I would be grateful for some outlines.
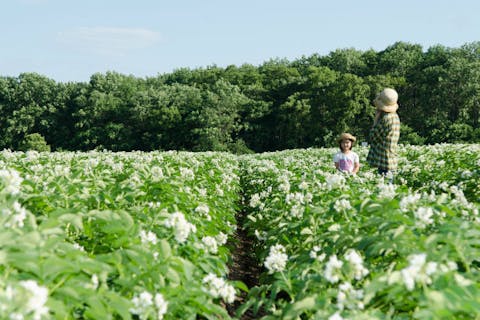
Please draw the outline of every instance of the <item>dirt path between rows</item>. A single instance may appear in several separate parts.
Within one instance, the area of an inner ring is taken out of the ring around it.
[[[243,226],[246,218],[244,212],[239,212],[237,215],[237,228],[234,241],[232,241],[233,250],[232,253],[232,264],[228,267],[230,268],[229,277],[229,281],[241,281],[246,284],[248,288],[256,287],[259,283],[258,277],[262,271],[262,267],[255,258],[253,251],[253,244],[255,240],[253,237],[249,236]],[[245,302],[248,294],[242,291],[237,293],[237,296],[233,304],[228,305],[227,309],[229,313],[233,318],[242,320],[259,319],[262,315],[262,311],[255,315],[253,314],[252,310],[247,310],[239,319],[235,315],[235,311]]]

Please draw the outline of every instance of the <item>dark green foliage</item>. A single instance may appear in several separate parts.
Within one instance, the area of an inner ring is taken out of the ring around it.
[[[106,149],[115,151],[142,150],[160,150],[227,151],[237,153],[270,151],[297,148],[333,146],[337,135],[343,131],[352,132],[361,142],[366,140],[374,115],[373,98],[383,87],[394,87],[399,93],[399,113],[402,123],[401,143],[410,144],[453,142],[480,142],[480,42],[466,44],[458,48],[449,48],[439,45],[431,47],[424,51],[420,45],[397,42],[382,51],[360,51],[353,48],[338,49],[325,56],[315,54],[292,61],[284,59],[272,59],[258,66],[247,64],[222,68],[215,65],[196,69],[181,68],[171,73],[143,79],[111,72],[94,74],[88,83],[59,83],[34,73],[24,73],[16,77],[0,77],[0,148],[18,149],[30,133],[37,133],[48,141],[53,150],[77,150]]]
[[[21,151],[29,151],[48,152],[50,151],[50,147],[45,140],[43,136],[38,133],[33,133],[31,134],[27,134],[24,139],[19,145],[18,150]]]

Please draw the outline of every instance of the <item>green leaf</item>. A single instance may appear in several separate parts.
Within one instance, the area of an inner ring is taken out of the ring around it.
[[[131,306],[131,304],[129,300],[121,296],[114,292],[108,291],[104,293],[108,301],[109,307],[114,310],[116,314],[120,315],[123,319],[128,320],[126,319],[131,319],[131,315],[129,310]]]
[[[171,247],[167,240],[163,239],[160,239],[158,243],[159,253],[159,259],[162,260],[166,260],[171,257],[172,253],[171,252]]]
[[[295,319],[306,311],[315,309],[316,305],[315,300],[316,302],[316,295],[312,295],[314,296],[309,296],[303,299],[292,304],[287,305],[284,310],[282,319],[288,320],[289,319]]]

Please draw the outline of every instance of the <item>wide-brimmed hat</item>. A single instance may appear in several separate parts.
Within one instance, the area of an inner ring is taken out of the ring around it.
[[[398,94],[394,89],[390,88],[386,88],[380,92],[374,100],[374,104],[377,109],[388,113],[395,112],[398,108],[398,103],[397,105],[398,98]]]
[[[338,137],[337,142],[339,143],[344,140],[349,140],[353,143],[352,144],[356,142],[356,138],[352,135],[349,133],[343,133]]]

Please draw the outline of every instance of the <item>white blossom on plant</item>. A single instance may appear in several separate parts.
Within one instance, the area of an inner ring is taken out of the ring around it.
[[[264,265],[269,271],[270,274],[277,272],[283,271],[285,269],[288,258],[287,254],[285,253],[285,249],[282,245],[278,244],[277,245],[270,247],[269,254],[265,260]]]
[[[416,254],[409,256],[409,266],[401,270],[402,278],[407,290],[411,291],[414,289],[415,283],[431,284],[431,275],[437,271],[437,266],[438,266],[436,262],[426,262],[426,256],[425,252],[420,254]]]
[[[233,286],[228,284],[224,279],[213,274],[210,273],[206,276],[205,276],[202,282],[205,286],[205,290],[211,295],[215,298],[222,298],[225,302],[229,303],[233,303],[235,296],[235,290]]]
[[[135,295],[132,299],[133,307],[128,310],[133,314],[138,315],[140,319],[147,319],[149,314],[152,312],[156,312],[157,318],[161,320],[166,313],[168,306],[168,302],[166,301],[161,293],[156,293],[154,297],[151,293],[147,291],[142,291],[139,295]]]
[[[168,302],[166,301],[161,293],[156,293],[154,300],[156,308],[157,308],[157,319],[159,320],[163,319],[163,317],[167,312],[168,306]]]
[[[362,300],[364,295],[363,294],[363,290],[355,290],[350,282],[345,282],[339,285],[339,290],[337,296],[337,305],[338,309],[343,310],[346,308],[352,310],[356,309],[360,309],[360,310],[364,309],[364,304]]]
[[[211,236],[206,236],[202,238],[202,243],[201,247],[205,249],[206,251],[214,254],[218,252],[218,246],[217,242],[215,238]]]
[[[191,232],[196,233],[196,226],[192,224],[187,221],[184,216],[182,212],[173,212],[170,216],[165,222],[165,226],[175,229],[175,238],[177,242],[181,243],[185,242]]]
[[[383,199],[383,198],[387,199],[391,199],[395,197],[396,191],[396,187],[394,184],[386,183],[385,183],[382,181],[378,186],[379,191],[378,196],[379,198]]]
[[[140,233],[141,242],[144,244],[149,243],[156,244],[158,240],[156,234],[151,231],[149,231],[141,230]]]
[[[1,170],[0,171],[0,180],[3,184],[3,188],[2,192],[4,192],[8,194],[15,195],[19,193],[23,179],[17,171],[13,169],[3,169]]]
[[[310,252],[309,254],[310,258],[318,260],[320,262],[324,261],[326,254],[324,253],[318,254],[321,250],[322,249],[318,246],[314,246]]]
[[[428,225],[433,223],[435,221],[431,218],[434,214],[433,208],[429,207],[419,207],[414,213],[414,215],[416,219],[416,225],[420,228],[424,228]]]
[[[26,289],[30,292],[30,298],[27,300],[25,308],[27,313],[33,312],[33,320],[41,320],[42,316],[47,314],[49,310],[45,305],[48,299],[48,288],[41,286],[39,286],[37,282],[33,280],[28,280],[24,281],[19,281],[21,286]]]
[[[344,319],[340,314],[338,311],[336,312],[327,319],[329,320],[344,320]]]
[[[354,274],[354,278],[357,280],[361,280],[362,279],[367,275],[369,274],[369,270],[363,266],[363,259],[360,255],[356,250],[351,249],[350,248],[345,255],[345,260],[349,262],[353,269]]]
[[[205,204],[200,204],[195,208],[195,212],[198,213],[199,213],[207,219],[207,221],[211,221],[211,216],[209,214],[210,208]]]
[[[347,199],[340,199],[335,201],[334,206],[335,211],[339,212],[339,213],[352,209],[352,207],[349,200]]]
[[[337,283],[340,279],[341,271],[342,265],[343,267],[343,262],[339,260],[338,259],[336,255],[331,255],[333,256],[330,256],[329,260],[326,265],[324,273],[324,276],[328,282],[333,283]]]

